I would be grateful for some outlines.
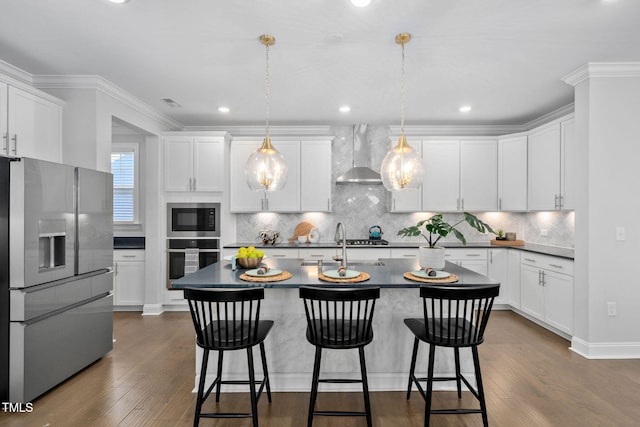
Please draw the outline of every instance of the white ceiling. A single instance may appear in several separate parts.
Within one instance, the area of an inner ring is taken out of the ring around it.
[[[640,0],[374,0],[368,8],[355,8],[346,0],[134,0],[120,6],[104,0],[2,0],[0,19],[0,59],[35,75],[99,75],[186,126],[262,124],[265,117],[265,48],[257,41],[259,34],[273,34],[277,41],[270,51],[272,124],[349,124],[353,123],[398,124],[400,119],[400,46],[393,41],[396,33],[411,32],[413,39],[406,47],[406,124],[522,124],[573,102],[573,89],[560,79],[586,62],[640,61]],[[169,108],[160,98],[172,98],[183,108]],[[470,113],[460,114],[457,109],[465,103],[474,107]],[[353,108],[347,115],[337,111],[342,103]],[[231,107],[231,113],[223,114],[216,110],[221,104]]]

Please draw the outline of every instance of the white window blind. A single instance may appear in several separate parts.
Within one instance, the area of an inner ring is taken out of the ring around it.
[[[137,206],[136,152],[133,148],[130,150],[113,151],[111,155],[111,171],[113,175],[113,189],[114,193],[113,202],[113,216],[114,222],[129,223],[136,223],[137,215],[136,205]]]

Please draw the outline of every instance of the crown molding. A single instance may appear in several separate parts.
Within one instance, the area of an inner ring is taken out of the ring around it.
[[[295,126],[269,126],[269,135],[273,137],[285,136],[330,137],[334,137],[333,127],[328,125],[320,125],[308,126],[299,125]],[[263,138],[265,135],[265,126],[187,126],[182,130],[187,131],[226,131],[234,137],[258,137]]]
[[[180,123],[157,111],[147,104],[141,101],[122,89],[100,76],[96,75],[37,75],[33,77],[33,85],[39,89],[90,89],[99,91],[119,101],[145,116],[173,130],[181,130],[185,127]]]
[[[640,77],[640,62],[609,62],[605,63],[588,63],[580,67],[562,78],[562,81],[570,85],[574,86],[590,78],[602,78],[625,77]]]
[[[405,135],[409,137],[414,136],[493,136],[520,132],[522,128],[520,125],[416,125],[414,126],[405,126]],[[391,135],[400,135],[401,131],[401,126],[389,126]]]
[[[31,85],[33,84],[33,76],[29,73],[15,66],[4,61],[0,60],[0,73],[1,73],[17,82],[24,84]]]
[[[565,106],[559,108],[542,116],[531,121],[521,126],[521,132],[527,131],[539,127],[548,123],[564,119],[568,116],[573,114],[575,110],[574,102]]]

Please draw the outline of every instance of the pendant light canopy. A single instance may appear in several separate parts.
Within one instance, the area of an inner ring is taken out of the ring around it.
[[[270,92],[269,69],[269,47],[275,43],[275,37],[270,35],[262,35],[258,38],[262,44],[266,46],[266,62],[265,85],[266,113],[266,134],[262,146],[249,157],[245,166],[245,175],[248,186],[255,191],[276,191],[281,190],[285,186],[287,178],[287,169],[286,162],[283,155],[276,150],[272,144],[269,134],[269,112],[270,108],[269,99]]]
[[[396,191],[408,188],[417,188],[422,183],[424,170],[421,155],[408,144],[404,131],[405,88],[404,82],[405,60],[404,50],[405,44],[411,40],[411,35],[407,33],[402,33],[395,36],[395,41],[402,46],[401,89],[401,133],[397,145],[388,152],[381,165],[381,175],[383,184],[386,189],[392,191]]]

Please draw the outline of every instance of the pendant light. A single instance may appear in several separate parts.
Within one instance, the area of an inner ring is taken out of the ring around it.
[[[248,186],[255,191],[276,191],[280,190],[285,186],[287,178],[287,166],[283,155],[275,149],[271,142],[269,134],[269,112],[270,108],[269,99],[270,92],[269,69],[269,47],[275,43],[275,37],[270,35],[262,35],[258,38],[262,44],[266,46],[266,62],[265,85],[266,113],[266,134],[261,147],[250,156],[245,166],[245,175]]]
[[[397,145],[388,152],[381,165],[381,174],[383,185],[387,190],[394,191],[410,188],[417,188],[422,182],[424,170],[420,154],[409,145],[404,133],[405,91],[404,77],[405,71],[405,56],[404,52],[405,44],[411,40],[411,35],[407,33],[400,33],[395,38],[396,43],[402,46],[401,89],[401,133]]]

